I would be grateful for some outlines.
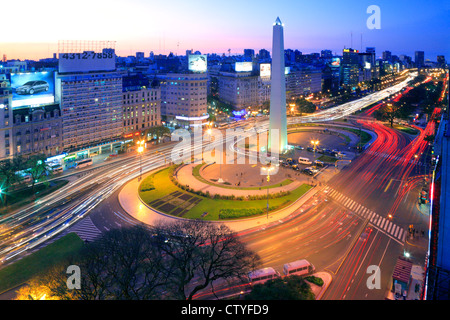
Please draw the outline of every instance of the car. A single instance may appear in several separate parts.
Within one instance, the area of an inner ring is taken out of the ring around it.
[[[311,147],[307,147],[307,151],[313,152],[315,150]]]
[[[304,147],[300,146],[294,146],[294,149],[300,150],[304,150]]]
[[[314,165],[322,167],[324,167],[324,162],[319,160],[315,160],[314,163]]]
[[[301,169],[297,166],[299,165],[294,165],[296,164],[292,165],[291,167],[293,170],[297,170],[297,171]]]
[[[316,166],[312,166],[310,167],[304,168],[307,169],[314,173],[314,174],[320,171],[318,169]]]
[[[313,175],[315,173],[311,172],[313,171],[307,168],[306,168],[302,170],[302,172],[309,175]]]
[[[16,93],[18,94],[25,95],[32,95],[36,93],[49,90],[49,85],[46,81],[40,80],[36,81],[29,81],[24,84],[16,89]]]

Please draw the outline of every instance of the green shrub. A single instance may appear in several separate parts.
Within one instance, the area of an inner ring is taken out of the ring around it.
[[[319,286],[323,286],[324,282],[323,279],[322,279],[318,277],[312,276],[304,277],[306,278],[304,279],[308,281]]]

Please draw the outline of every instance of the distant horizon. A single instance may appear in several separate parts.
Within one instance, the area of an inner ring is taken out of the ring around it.
[[[20,44],[9,44],[15,46],[25,46],[29,49],[31,45],[39,47],[36,52],[41,52],[38,56],[34,56],[36,53],[22,53],[20,57],[10,57],[9,55],[0,51],[0,59],[2,59],[4,54],[6,54],[7,60],[15,60],[26,61],[24,60],[38,61],[42,59],[52,59],[54,53],[58,54],[57,45],[54,43],[55,51],[50,50],[49,44],[45,43],[42,44],[38,43],[30,44],[26,43]],[[177,56],[185,56],[187,50],[199,51],[202,54],[206,54],[229,55],[227,50],[222,52],[205,51],[200,49],[195,48],[185,49],[186,50],[179,49],[179,52],[168,50],[159,52],[154,50],[132,50],[116,50],[116,55],[120,57],[136,56],[136,52],[144,52],[144,57],[148,58],[151,52],[153,51],[154,55],[168,55],[172,53]],[[342,56],[342,52],[344,48],[338,51],[327,48],[316,49],[312,49],[305,51],[298,48],[290,48],[286,47],[285,50],[291,49],[292,50],[297,50],[301,52],[305,55],[315,53],[321,53],[322,50],[330,50],[334,56]],[[232,50],[230,53],[231,56],[238,56],[244,54],[244,49],[252,49],[255,51],[255,55],[259,54],[259,50],[264,49],[269,51],[272,55],[271,48],[249,48],[245,48]],[[449,57],[443,53],[431,53],[425,50],[420,49],[419,51],[424,51],[425,60],[436,62],[438,55],[444,55],[446,62]],[[415,52],[407,53],[404,52],[398,53],[388,49],[379,52],[375,46],[376,52],[376,57],[381,59],[383,51],[390,51],[392,54],[397,56],[404,55],[411,57],[414,62]],[[359,50],[361,52],[365,52],[366,48],[374,46],[367,45],[362,48],[353,47],[353,49]]]

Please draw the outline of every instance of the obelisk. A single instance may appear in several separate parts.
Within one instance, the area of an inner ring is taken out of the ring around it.
[[[269,150],[273,153],[282,153],[288,147],[287,134],[286,96],[285,70],[284,47],[283,25],[278,16],[273,26],[272,60],[271,71],[271,84],[270,107],[269,130],[269,136],[268,140],[269,144]],[[271,134],[272,130],[278,130],[278,144],[271,140],[276,138],[276,136]],[[278,146],[278,150],[272,150],[272,146]]]

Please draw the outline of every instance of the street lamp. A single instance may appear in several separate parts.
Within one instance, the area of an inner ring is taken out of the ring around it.
[[[137,150],[140,157],[140,173],[138,181],[140,181],[142,177],[142,154],[144,150],[144,147],[145,141],[143,140],[139,141],[136,143],[139,145]]]
[[[274,167],[270,166],[266,167],[263,167],[262,170],[266,172],[267,172],[267,182],[270,182],[270,172],[274,170]],[[267,218],[268,220],[269,210],[269,186],[267,186]]]
[[[311,143],[314,147],[314,159],[316,156],[315,157],[316,147],[319,143],[319,142],[318,140],[311,140]]]

